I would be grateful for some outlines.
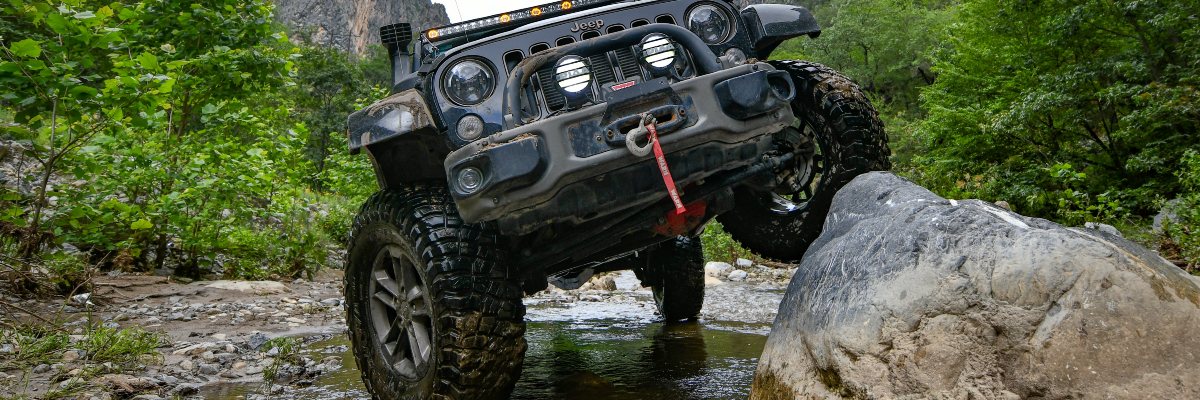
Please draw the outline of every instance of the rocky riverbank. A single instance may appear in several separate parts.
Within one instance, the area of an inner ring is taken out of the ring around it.
[[[108,276],[95,279],[95,292],[75,296],[60,304],[49,304],[44,300],[22,300],[9,296],[0,297],[6,302],[52,321],[62,321],[66,342],[36,358],[25,358],[32,343],[27,335],[16,329],[0,338],[0,397],[62,397],[86,399],[200,397],[208,387],[227,385],[257,385],[256,396],[282,396],[298,387],[310,385],[321,376],[353,365],[353,360],[345,360],[345,344],[314,348],[314,344],[345,333],[340,272],[326,270],[313,281],[275,282],[214,281],[183,284],[160,277],[136,276]],[[766,334],[765,326],[772,321],[784,288],[795,270],[768,268],[743,260],[736,264],[710,263],[707,269],[707,297],[701,320],[745,323],[749,333]],[[567,291],[551,288],[526,299],[530,321],[564,321],[605,318],[652,322],[657,319],[649,289],[643,288],[630,271],[598,275],[578,290]],[[95,339],[96,326],[111,334],[125,330],[155,334],[159,341],[151,351],[130,363],[100,362],[88,344]],[[31,322],[37,318],[17,313],[3,316],[4,323]]]

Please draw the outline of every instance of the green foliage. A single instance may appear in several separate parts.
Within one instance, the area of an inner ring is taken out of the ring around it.
[[[69,335],[62,331],[46,329],[34,326],[21,325],[13,329],[7,329],[0,333],[0,343],[5,343],[13,345],[16,352],[0,360],[0,367],[7,370],[23,368],[47,362],[60,357],[62,353],[70,343]]]
[[[274,353],[271,363],[263,369],[263,377],[265,382],[269,385],[273,383],[278,375],[279,369],[289,365],[302,365],[303,361],[300,352],[303,347],[303,343],[299,338],[289,337],[279,337],[266,342],[260,350],[266,353]]]
[[[1165,220],[1166,252],[1168,257],[1177,257],[1182,260],[1188,270],[1194,273],[1200,271],[1200,152],[1190,151],[1183,159],[1183,168],[1179,173],[1179,177],[1185,190],[1175,205],[1168,207],[1169,212],[1175,213],[1175,221]]]
[[[146,331],[139,327],[123,328],[112,328],[99,325],[88,328],[84,335],[84,339],[77,344],[90,362],[101,364],[110,362],[123,368],[143,367],[147,356],[161,360],[161,355],[156,349],[165,343],[164,339],[160,334]]]
[[[22,254],[30,257],[48,244],[70,243],[85,251],[93,264],[129,270],[177,267],[177,274],[196,276],[209,271],[232,277],[268,278],[310,275],[328,262],[328,251],[346,236],[351,207],[375,189],[369,165],[345,153],[344,117],[374,95],[360,67],[338,51],[292,44],[273,22],[273,6],[266,0],[163,1],[119,3],[79,0],[61,4],[42,1],[13,1],[0,6],[4,16],[0,34],[24,38],[10,43],[0,37],[0,84],[6,89],[0,97],[0,111],[14,123],[0,125],[0,136],[31,141],[39,166],[26,180],[41,182],[41,191],[32,197],[12,191],[0,192],[0,228],[23,241]]]
[[[1129,3],[1096,1],[1015,3],[983,0],[965,2],[958,20],[950,26],[952,43],[936,55],[937,82],[924,93],[924,105],[929,114],[919,130],[931,151],[915,160],[926,176],[985,175],[978,187],[952,188],[945,179],[918,180],[940,191],[961,190],[964,196],[1008,200],[1024,212],[1040,216],[1071,216],[1058,211],[1063,206],[1083,209],[1114,201],[1132,212],[1143,215],[1154,212],[1154,204],[1179,194],[1181,187],[1173,171],[1179,170],[1183,153],[1200,145],[1194,134],[1200,126],[1200,94],[1195,87],[1200,57],[1200,33],[1195,20],[1200,8],[1195,2],[1148,1]],[[1047,201],[1046,193],[1063,187],[1058,177],[1040,172],[1067,163],[1083,174],[1070,185],[1088,198],[1078,201],[1063,195],[1065,202]]]
[[[808,59],[828,65],[850,76],[882,104],[888,104],[900,111],[917,111],[918,89],[933,82],[931,52],[942,45],[944,28],[953,14],[945,1],[913,0],[832,0],[825,4],[814,4],[814,13],[824,30],[818,39],[800,38],[788,42],[772,55],[772,59]]]
[[[759,260],[758,256],[745,249],[725,231],[720,223],[714,220],[706,225],[705,229],[701,236],[705,262],[712,262],[717,261],[733,264],[738,258],[742,258],[754,260]]]

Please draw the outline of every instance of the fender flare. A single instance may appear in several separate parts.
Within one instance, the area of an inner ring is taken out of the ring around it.
[[[347,131],[350,154],[356,154],[365,150],[373,165],[379,185],[383,188],[398,186],[409,182],[444,179],[443,160],[450,150],[450,146],[445,136],[441,134],[433,114],[427,104],[424,96],[417,88],[400,91],[350,115],[347,121]]]
[[[821,29],[815,18],[807,8],[800,6],[772,4],[759,4],[745,7],[741,12],[741,16],[750,33],[756,59],[765,60],[785,40],[806,35],[812,38],[818,37],[821,33]]]
[[[426,130],[436,132],[436,124],[421,92],[415,89],[410,89],[398,92],[349,115],[347,122],[347,131],[349,142],[349,149],[352,155],[358,153],[365,147],[378,143]]]

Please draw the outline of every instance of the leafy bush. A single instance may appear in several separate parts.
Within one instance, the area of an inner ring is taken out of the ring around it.
[[[1168,208],[1168,212],[1175,212],[1175,221],[1165,220],[1165,232],[1164,245],[1168,257],[1177,256],[1182,260],[1188,270],[1194,273],[1200,270],[1200,152],[1192,151],[1185,156],[1183,162],[1184,168],[1178,173],[1181,181],[1186,190],[1176,205]]]
[[[47,248],[70,243],[91,256],[87,261],[109,268],[142,271],[174,266],[178,274],[196,277],[206,272],[249,278],[309,276],[329,261],[329,249],[343,242],[355,204],[374,190],[375,183],[368,164],[345,153],[344,115],[376,95],[360,67],[335,50],[292,44],[273,22],[273,7],[267,0],[208,0],[200,2],[139,2],[128,4],[83,0],[62,4],[45,1],[13,1],[0,6],[4,16],[0,31],[23,40],[0,39],[0,83],[8,90],[0,99],[0,109],[13,123],[0,124],[1,135],[31,142],[38,165],[23,181],[41,182],[35,193],[0,190],[0,229],[21,241],[20,255],[29,259]]]
[[[705,262],[711,262],[716,261],[730,263],[734,263],[738,258],[742,258],[756,260],[761,260],[758,256],[745,249],[725,231],[720,223],[714,220],[708,223],[704,231],[701,236]]]

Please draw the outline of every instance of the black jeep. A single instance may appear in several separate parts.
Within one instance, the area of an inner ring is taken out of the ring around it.
[[[714,217],[744,246],[768,258],[794,262],[820,233],[833,193],[858,174],[889,168],[887,140],[875,111],[853,82],[824,66],[804,61],[763,61],[785,39],[821,33],[810,12],[798,6],[754,5],[738,10],[728,0],[568,0],[419,32],[417,41],[408,23],[383,27],[381,35],[392,56],[394,82],[390,96],[348,117],[350,150],[367,152],[382,189],[365,203],[355,220],[345,274],[349,325],[356,357],[367,386],[377,398],[503,398],[509,394],[520,373],[525,349],[522,295],[544,290],[549,282],[566,289],[577,288],[597,272],[631,269],[652,290],[660,315],[668,321],[696,318],[703,302],[703,259],[698,235]]]

